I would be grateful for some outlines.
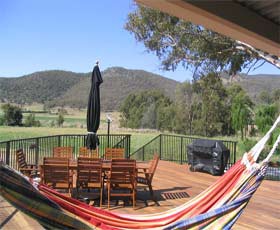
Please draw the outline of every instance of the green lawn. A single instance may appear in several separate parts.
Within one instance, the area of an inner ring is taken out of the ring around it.
[[[58,115],[42,114],[36,114],[35,112],[35,119],[40,121],[41,125],[44,126],[50,126],[51,121],[52,122],[56,122]],[[77,123],[86,124],[86,118],[78,117],[69,115],[65,115],[64,118],[64,125],[69,125]],[[30,114],[26,113],[25,113],[23,117],[23,123],[25,119],[25,118]]]
[[[16,127],[0,126],[0,142],[3,141],[26,138],[45,136],[64,134],[85,134],[87,133],[86,129],[76,128],[61,128],[53,127],[55,128],[45,127]],[[131,151],[135,151],[136,150],[153,138],[159,134],[158,132],[150,133],[128,132],[116,132],[112,131],[109,133],[116,134],[131,134]],[[97,133],[102,134],[106,134],[106,130],[101,130]]]

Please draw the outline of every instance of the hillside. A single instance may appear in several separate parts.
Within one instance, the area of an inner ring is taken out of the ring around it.
[[[26,103],[36,102],[40,103],[44,103],[50,106],[60,106],[64,105],[81,108],[85,108],[87,104],[88,96],[90,88],[90,79],[91,73],[77,73],[62,71],[46,71],[42,72],[38,72],[18,78],[0,78],[0,100],[7,102]],[[102,110],[117,110],[120,104],[130,93],[150,89],[157,89],[162,90],[165,94],[171,98],[173,98],[175,94],[175,89],[178,82],[163,77],[158,75],[141,70],[130,70],[118,67],[111,67],[102,72],[102,76],[104,81],[101,87],[101,102]]]
[[[43,103],[47,101],[58,97],[65,93],[69,88],[78,83],[84,74],[79,74],[67,71],[51,70],[53,71],[48,71],[36,72],[31,74],[16,78],[0,78],[0,101],[4,102],[25,103],[32,103],[34,102]]]
[[[223,79],[224,84],[227,86],[230,84],[235,83],[239,84],[248,94],[252,100],[256,103],[260,102],[259,101],[259,95],[262,91],[266,91],[270,93],[274,90],[276,89],[280,89],[280,74],[278,75],[260,74],[258,75],[237,75],[230,80],[229,78],[224,76]]]
[[[175,94],[175,89],[178,82],[141,70],[130,70],[118,67],[109,68],[102,72],[103,82],[100,87],[101,97],[101,102],[102,110],[117,110],[122,102],[130,93],[134,93],[140,91],[153,89],[157,89],[162,91],[171,98],[173,98]],[[50,105],[55,106],[66,104],[75,107],[86,107],[87,103],[88,95],[90,88],[90,77],[84,78],[77,84],[68,90],[65,94],[58,98],[50,102]]]
[[[47,71],[37,72],[17,78],[0,78],[0,102],[31,103],[37,102],[45,104],[49,106],[69,106],[77,108],[85,108],[87,104],[88,96],[90,88],[90,81],[91,73],[77,73],[66,71],[51,70],[53,71]],[[101,106],[103,111],[112,110],[117,110],[124,99],[131,93],[152,89],[158,89],[164,92],[168,96],[173,99],[175,95],[175,89],[179,82],[148,72],[141,70],[130,70],[119,67],[111,67],[102,72],[104,82],[101,86]],[[231,80],[227,75],[222,76],[223,81],[226,86],[233,83],[239,83],[246,91],[254,102],[258,103],[258,95],[263,91],[271,92],[275,89],[280,88],[280,75],[246,75],[243,74],[234,76]]]

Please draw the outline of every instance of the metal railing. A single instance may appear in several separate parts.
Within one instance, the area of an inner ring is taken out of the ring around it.
[[[126,156],[137,160],[145,161],[152,160],[154,153],[158,153],[161,160],[173,161],[182,164],[188,162],[187,155],[187,145],[191,143],[196,139],[202,139],[188,136],[173,135],[161,134],[156,137],[134,152],[130,154],[131,140],[131,135],[121,134],[115,134],[108,135],[104,134],[102,135],[98,135],[100,140],[99,153],[101,157],[104,155],[106,147],[115,148],[124,148]],[[48,136],[14,140],[0,142],[0,159],[13,168],[17,168],[16,155],[16,150],[22,148],[26,155],[27,163],[40,165],[42,163],[43,157],[53,156],[53,148],[57,146],[73,146],[74,156],[77,157],[80,147],[85,146],[86,140],[86,135],[57,135],[53,136]],[[230,151],[230,157],[226,167],[228,170],[236,161],[236,148],[237,142],[233,141],[228,141],[222,140],[225,145]],[[275,180],[280,180],[280,167],[268,167],[266,179]]]
[[[189,137],[191,136],[176,135],[160,134],[149,142],[134,152],[130,154],[130,157],[139,160],[143,160],[143,161],[152,159],[154,153],[158,153],[160,155],[160,159],[170,161],[176,162],[182,164],[188,162],[187,155],[187,145],[191,144],[194,140],[203,138]],[[237,141],[231,141],[221,140],[224,144],[230,151],[230,156],[229,160],[227,164],[227,168],[231,167],[236,161],[236,149]]]
[[[43,157],[53,156],[53,148],[57,146],[69,146],[73,147],[74,158],[75,156],[76,158],[79,152],[79,148],[86,145],[86,135],[57,135],[53,136],[48,136],[32,138],[13,140],[2,142],[0,142],[0,160],[4,161],[7,164],[14,168],[17,168],[16,155],[16,149],[23,149],[28,164],[35,164],[37,165],[42,163]],[[121,134],[113,134],[109,135],[103,134],[105,135],[98,135],[100,143],[99,148],[99,152],[100,156],[104,156],[105,149],[106,147],[115,148],[124,148],[126,156],[129,157],[130,149],[130,143],[131,135]]]
[[[140,148],[134,152],[130,154],[130,158],[145,161],[149,160],[153,158],[154,153],[158,153],[160,155],[160,159],[170,161],[176,162],[182,164],[188,162],[187,155],[187,145],[191,144],[195,139],[201,139],[203,138],[198,138],[186,136],[172,135],[161,134],[156,137]],[[225,168],[228,169],[236,162],[236,152],[237,142],[233,141],[221,140],[224,144],[230,151],[230,157]],[[268,167],[265,179],[271,180],[275,180],[280,181],[280,166],[276,167]]]

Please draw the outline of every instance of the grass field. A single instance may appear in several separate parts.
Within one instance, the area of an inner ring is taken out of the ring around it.
[[[0,142],[3,141],[13,140],[18,139],[35,137],[55,135],[72,134],[85,134],[87,133],[86,129],[78,128],[60,128],[54,127],[56,128],[44,127],[16,127],[0,126]],[[153,138],[159,134],[158,132],[154,132],[144,133],[133,131],[135,132],[128,131],[118,132],[113,131],[115,130],[111,130],[110,133],[113,134],[131,134],[131,150],[132,152],[136,150]],[[105,130],[100,129],[98,133],[101,134],[105,134],[108,132]]]

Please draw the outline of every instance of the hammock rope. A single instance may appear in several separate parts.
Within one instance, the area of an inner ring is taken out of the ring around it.
[[[271,128],[259,142],[222,176],[213,184],[193,199],[177,207],[167,211],[148,215],[137,215],[119,214],[93,207],[75,199],[66,196],[44,185],[33,186],[28,180],[14,170],[3,164],[0,164],[0,194],[13,205],[39,221],[43,226],[50,227],[61,227],[69,229],[198,229],[216,229],[220,228],[227,229],[231,228],[241,214],[256,190],[260,185],[265,175],[268,165],[268,161],[272,156],[280,142],[280,134],[267,157],[261,163],[256,163],[259,156],[270,136],[280,122],[280,114]],[[32,199],[34,195],[37,199]]]

